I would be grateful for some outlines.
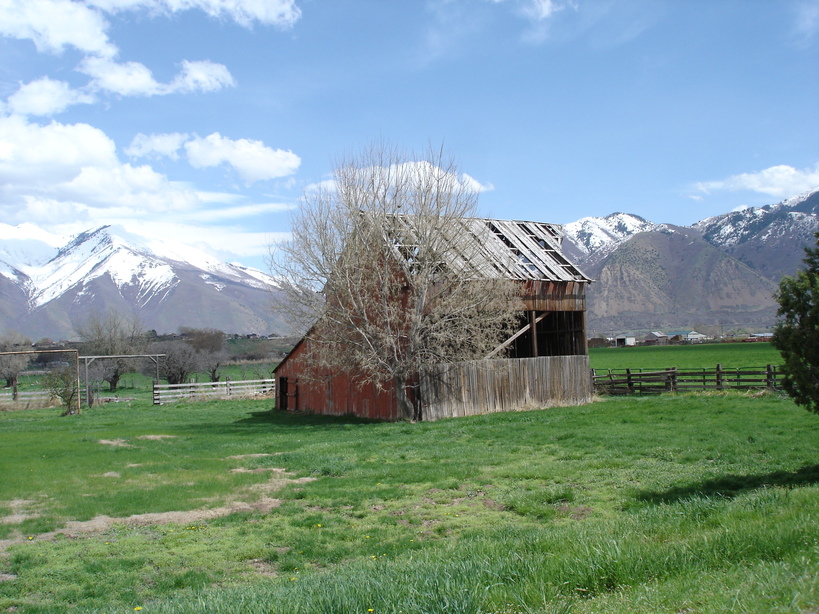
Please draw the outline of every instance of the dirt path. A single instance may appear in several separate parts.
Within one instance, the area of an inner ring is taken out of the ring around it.
[[[307,477],[293,479],[288,477],[285,469],[267,468],[263,470],[275,473],[269,481],[250,487],[250,502],[237,500],[221,507],[190,510],[138,514],[120,518],[101,515],[86,521],[68,521],[63,528],[50,532],[29,536],[23,536],[0,540],[0,554],[10,546],[31,541],[53,541],[57,536],[76,537],[102,534],[116,524],[135,526],[145,526],[169,524],[192,524],[217,518],[240,512],[255,512],[267,513],[281,504],[281,500],[268,496],[289,484],[299,484],[313,481],[317,478]],[[13,502],[13,517],[1,518],[0,522],[14,524],[27,517],[21,510],[26,502],[21,500]],[[245,498],[238,494],[236,498]]]

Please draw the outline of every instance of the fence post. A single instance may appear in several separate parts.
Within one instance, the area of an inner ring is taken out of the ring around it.
[[[677,374],[676,367],[673,367],[670,376],[671,391],[675,393],[677,392]]]
[[[716,366],[716,386],[717,390],[723,390],[723,376],[722,365],[718,363]]]
[[[774,388],[774,373],[772,365],[768,364],[766,367],[766,387],[771,390],[775,389]]]
[[[159,392],[157,388],[157,380],[153,380],[152,385],[152,401],[153,405],[159,405],[160,403],[159,396]]]
[[[229,376],[226,376],[225,380],[226,388],[226,394],[229,398],[231,395],[231,381]]]
[[[627,368],[626,370],[627,380],[627,386],[630,394],[634,394],[634,386],[632,378],[631,369]]]

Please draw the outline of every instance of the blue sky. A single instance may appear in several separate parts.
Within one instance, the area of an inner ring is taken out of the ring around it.
[[[0,0],[0,219],[9,224],[31,223],[64,236],[104,224],[118,224],[135,233],[197,245],[224,259],[260,267],[271,243],[286,236],[290,216],[304,188],[328,178],[335,159],[381,140],[412,151],[442,145],[481,187],[481,215],[564,223],[621,210],[658,222],[687,224],[740,207],[773,204],[819,185],[819,0]]]

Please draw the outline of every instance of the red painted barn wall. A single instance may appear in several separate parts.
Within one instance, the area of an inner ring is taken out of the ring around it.
[[[282,387],[282,378],[287,378],[288,399],[286,409],[309,412],[326,415],[353,415],[364,418],[393,421],[400,419],[400,415],[393,382],[388,382],[382,391],[372,384],[361,384],[353,374],[343,374],[317,379],[308,379],[304,378],[307,340],[302,340],[275,371],[278,387]],[[283,408],[281,396],[276,407]]]

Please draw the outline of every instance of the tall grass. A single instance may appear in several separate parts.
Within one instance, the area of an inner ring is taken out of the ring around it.
[[[80,417],[56,418],[53,410],[0,415],[0,514],[22,505],[34,518],[3,526],[7,539],[19,539],[0,560],[0,571],[16,579],[0,583],[0,610],[16,607],[18,612],[83,612],[142,611],[167,613],[372,612],[522,613],[537,612],[806,612],[819,607],[819,470],[816,459],[819,420],[781,398],[727,394],[608,400],[583,407],[504,414],[417,424],[385,424],[350,419],[292,415],[269,411],[269,402],[211,402],[156,408],[148,404],[90,410]],[[281,500],[269,513],[247,511],[196,523],[137,526],[117,524],[101,533],[71,539],[40,536],[72,519],[215,507],[237,500],[249,501],[265,492]],[[313,481],[292,483],[276,493],[258,490],[270,482],[273,467]],[[99,440],[121,440],[132,447],[104,446]],[[146,434],[177,435],[163,440],[139,439]],[[236,468],[263,473],[234,473]]]

